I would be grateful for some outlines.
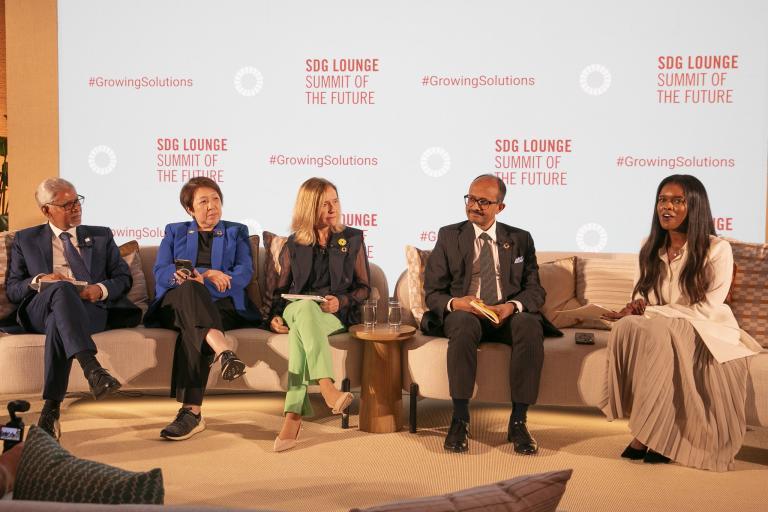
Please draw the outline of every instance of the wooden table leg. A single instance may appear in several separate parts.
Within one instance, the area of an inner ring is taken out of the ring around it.
[[[360,430],[372,433],[389,433],[399,431],[402,427],[402,385],[401,362],[401,342],[382,342],[366,341],[364,350],[359,425]]]

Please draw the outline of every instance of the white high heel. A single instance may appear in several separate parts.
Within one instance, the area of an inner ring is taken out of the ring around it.
[[[279,433],[274,442],[273,449],[274,452],[280,452],[288,450],[295,447],[298,441],[298,438],[301,431],[302,425],[300,425],[295,438],[293,439],[280,439]]]

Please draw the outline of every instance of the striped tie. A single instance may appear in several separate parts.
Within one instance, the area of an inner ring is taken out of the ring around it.
[[[494,305],[498,303],[497,285],[495,264],[491,248],[492,238],[486,233],[482,233],[479,238],[483,241],[479,257],[480,283],[480,297],[486,305]]]
[[[71,241],[71,234],[63,231],[59,236],[63,243],[64,253],[65,258],[76,280],[81,281],[92,282],[90,272],[87,268],[82,258],[75,248]]]

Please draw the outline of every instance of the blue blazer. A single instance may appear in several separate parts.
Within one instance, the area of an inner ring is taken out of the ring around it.
[[[111,230],[106,227],[80,225],[76,229],[77,243],[82,257],[95,283],[102,283],[108,290],[107,301],[97,303],[108,309],[113,308],[121,308],[140,311],[125,297],[132,285],[130,270],[120,255]],[[53,273],[52,241],[53,233],[48,223],[18,231],[15,236],[11,251],[9,266],[6,278],[6,293],[11,302],[19,305],[19,320],[24,326],[22,312],[36,292],[28,287],[35,275]]]
[[[252,255],[248,237],[248,229],[244,224],[221,220],[215,227],[211,255],[211,268],[225,273],[232,277],[230,289],[220,293],[212,283],[206,280],[205,285],[214,300],[230,297],[236,309],[241,316],[252,321],[260,321],[260,315],[247,297],[246,286],[250,283],[253,273]],[[153,270],[156,282],[155,299],[147,314],[147,318],[154,311],[167,291],[178,286],[174,281],[175,259],[189,259],[201,274],[207,269],[197,267],[198,239],[198,227],[194,219],[186,222],[168,224],[165,228],[164,238],[161,242]]]

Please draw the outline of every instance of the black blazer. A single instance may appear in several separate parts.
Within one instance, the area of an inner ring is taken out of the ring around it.
[[[112,327],[125,327],[137,325],[141,318],[141,310],[128,300],[126,296],[132,285],[132,278],[128,266],[122,258],[114,241],[112,231],[106,227],[81,225],[76,228],[77,242],[82,257],[89,269],[94,282],[103,284],[108,290],[107,300],[95,303],[110,310],[108,325]],[[6,279],[6,292],[10,301],[18,305],[18,321],[23,327],[24,309],[36,292],[28,287],[35,275],[53,273],[52,242],[53,233],[48,223],[21,230],[16,233],[11,251],[8,273]]]
[[[439,231],[436,244],[426,263],[424,285],[426,304],[429,310],[423,317],[421,327],[424,332],[441,331],[448,301],[454,297],[462,297],[468,294],[471,280],[474,255],[475,232],[471,222],[465,221],[443,227]],[[546,293],[539,281],[538,267],[533,240],[529,232],[496,221],[496,228],[502,296],[504,301],[515,300],[522,304],[526,312],[540,315],[546,336],[562,336],[561,332],[550,323],[539,311],[545,300]]]
[[[339,298],[340,307],[336,315],[346,327],[360,322],[360,305],[370,294],[370,273],[362,230],[346,226],[340,233],[333,233],[328,244],[329,258],[330,286],[329,294]],[[292,234],[286,242],[280,254],[281,268],[279,280],[272,294],[273,305],[269,317],[280,316],[288,302],[280,297],[281,293],[299,294],[307,287],[313,263],[313,246],[298,244]]]

